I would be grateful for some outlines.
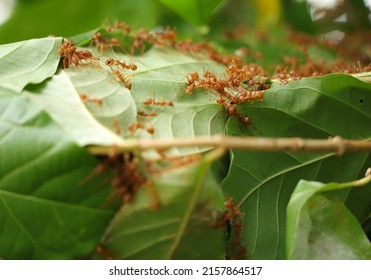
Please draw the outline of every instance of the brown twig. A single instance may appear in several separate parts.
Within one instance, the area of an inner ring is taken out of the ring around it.
[[[214,136],[208,137],[184,138],[160,139],[137,139],[127,140],[124,145],[115,147],[118,152],[124,152],[136,150],[145,150],[152,149],[165,150],[174,147],[211,147],[209,148],[218,147],[230,149],[277,152],[283,151],[300,152],[330,152],[341,155],[347,152],[362,152],[371,151],[371,141],[363,140],[355,140],[343,139],[338,136],[327,139],[314,139],[292,138],[274,138],[252,137],[236,137]],[[100,155],[108,153],[112,147],[96,146],[90,146],[89,151],[93,154]]]

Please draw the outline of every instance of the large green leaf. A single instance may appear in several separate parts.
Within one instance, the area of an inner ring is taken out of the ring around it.
[[[0,82],[1,86],[20,92],[27,84],[32,83],[36,84],[41,82],[52,76],[56,71],[60,57],[57,52],[63,38],[57,37],[59,38],[51,38],[35,39],[4,45],[0,45]]]
[[[223,67],[214,62],[209,60],[193,58],[171,50],[152,49],[138,60],[138,70],[127,76],[133,77],[133,84],[132,95],[136,102],[138,110],[142,110],[146,112],[156,112],[158,115],[147,120],[148,125],[155,127],[154,138],[174,138],[179,137],[206,136],[218,134],[224,134],[226,119],[225,111],[218,105],[215,102],[216,97],[209,93],[196,90],[192,95],[186,94],[185,89],[186,78],[187,74],[197,71],[201,74],[205,68],[220,74],[224,71]],[[142,103],[148,98],[152,98],[158,101],[172,101],[175,106],[147,106]],[[177,154],[183,154],[202,151],[206,150],[195,147],[174,149],[173,148],[172,153]],[[135,137],[149,137],[140,130]]]
[[[201,72],[206,68],[221,74],[225,68],[212,61],[185,55],[173,50],[164,48],[153,48],[140,57],[134,57],[119,53],[114,53],[110,50],[106,52],[104,57],[96,48],[87,48],[101,59],[78,67],[71,67],[64,70],[77,93],[87,95],[91,98],[102,99],[102,107],[96,103],[84,101],[91,116],[113,132],[117,129],[114,124],[118,119],[120,128],[120,136],[127,138],[172,138],[184,136],[205,136],[217,134],[224,134],[226,119],[225,113],[221,107],[215,103],[216,96],[196,90],[194,94],[190,95],[185,93],[186,75],[195,71]],[[112,69],[103,63],[109,58],[114,58],[123,61],[135,63],[137,70],[133,71],[120,69],[126,80],[131,82],[132,86],[130,93],[125,86],[113,73],[117,68]],[[153,135],[148,133],[146,129],[139,129],[134,132],[128,131],[128,125],[137,121],[148,127],[154,127]],[[204,151],[205,149],[190,147],[191,148],[172,149],[171,154],[185,154]],[[144,105],[144,101],[150,98],[156,101],[172,102],[173,106]],[[136,117],[137,110],[147,113],[157,113],[152,117]],[[57,95],[58,100],[62,100],[59,95],[67,96],[63,92],[50,94]],[[64,118],[70,113],[57,113]],[[48,95],[47,87],[42,91]],[[68,109],[71,105],[62,107]],[[54,92],[59,91],[53,87]],[[136,102],[132,104],[131,98]],[[50,107],[52,111],[57,110]],[[34,92],[39,91],[38,87]]]
[[[106,184],[99,188],[103,179],[100,175],[89,180],[85,180],[97,164],[96,160],[85,151],[78,147],[64,131],[52,121],[48,115],[30,101],[27,95],[21,95],[8,89],[0,88],[0,220],[0,256],[5,259],[67,259],[86,258],[94,248],[113,214],[111,209],[103,207],[112,189]]]
[[[287,203],[299,179],[322,181],[351,181],[364,175],[366,168],[371,165],[371,157],[366,153],[347,154],[340,157],[330,154],[282,153],[273,153],[238,151],[231,151],[231,164],[228,176],[223,183],[224,192],[240,202],[240,209],[244,214],[244,223],[243,242],[248,244],[248,253],[251,258],[260,259],[283,259],[285,255],[285,215]],[[305,79],[285,85],[275,85],[265,93],[265,98],[263,102],[249,105],[248,108],[240,108],[241,112],[249,116],[253,121],[252,125],[246,127],[232,118],[228,125],[228,134],[245,136],[252,135],[270,137],[287,137],[326,138],[337,135],[345,138],[362,139],[371,139],[371,108],[370,104],[371,96],[371,86],[349,76],[343,75],[330,75],[316,78]],[[371,195],[369,190],[361,196],[355,194],[358,190],[347,191],[343,190],[338,193],[339,198],[352,205],[360,220],[368,216]],[[359,199],[357,203],[353,199]]]
[[[288,259],[371,259],[371,245],[357,220],[339,199],[331,195],[331,191],[344,188],[343,184],[338,184],[334,183],[326,184],[301,180],[292,195],[287,208],[287,222],[286,231],[287,237],[286,241],[287,255]]]
[[[102,245],[114,258],[123,259],[223,259],[225,254],[224,229],[216,226],[216,222],[224,208],[223,203],[224,199],[221,191],[216,181],[206,173],[209,163],[203,161],[161,173],[150,178],[156,190],[160,204],[158,209],[153,209],[153,195],[143,186],[131,204],[123,206],[112,221],[102,240]]]

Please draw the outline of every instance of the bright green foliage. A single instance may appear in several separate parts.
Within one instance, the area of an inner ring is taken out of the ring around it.
[[[129,147],[139,139],[192,137],[213,135],[317,138],[324,139],[335,136],[366,141],[371,139],[371,86],[349,75],[337,74],[304,79],[284,85],[275,80],[262,101],[237,105],[238,114],[253,119],[250,125],[244,124],[233,115],[227,116],[224,104],[217,103],[218,93],[210,89],[197,88],[191,94],[186,92],[189,73],[198,72],[201,78],[206,69],[223,78],[225,67],[196,52],[181,52],[169,46],[151,45],[130,55],[134,36],[115,33],[105,34],[120,41],[121,47],[102,50],[91,43],[92,31],[75,37],[78,48],[91,51],[95,56],[64,69],[56,69],[60,58],[57,51],[62,38],[45,38],[0,46],[0,179],[0,257],[6,259],[73,259],[106,257],[93,253],[98,245],[118,259],[222,259],[247,245],[246,258],[262,259],[307,258],[333,258],[334,254],[324,255],[313,246],[301,251],[297,244],[313,229],[304,218],[305,227],[299,229],[286,216],[286,208],[299,181],[344,182],[360,178],[371,165],[371,153],[338,154],[326,153],[273,153],[233,150],[217,164],[229,163],[228,175],[208,170],[211,162],[209,149],[197,147],[170,149],[167,153],[153,151],[128,153],[126,158],[134,158],[140,171],[150,179],[136,192],[131,203],[123,203],[122,190],[128,182],[117,184],[123,174],[114,174],[107,166],[97,165],[108,158],[96,158],[87,152],[91,145],[106,147],[117,145]],[[315,194],[301,203],[301,211],[294,214],[319,218],[325,210],[324,220],[312,219],[315,228],[331,233],[348,247],[340,258],[370,258],[366,250],[370,246],[359,226],[370,216],[371,187],[331,190],[331,196]],[[233,198],[241,218],[240,244],[236,245],[232,237],[237,236],[235,221],[223,220],[223,196]],[[135,70],[106,65],[108,57],[137,65]],[[179,166],[165,156],[197,156]],[[360,236],[360,243],[350,244],[340,231]],[[198,20],[197,24],[207,19],[219,1],[215,1]],[[344,221],[355,226],[348,230],[338,223],[338,211],[344,214]],[[326,51],[322,52],[315,48],[310,51],[329,60],[334,58]],[[144,126],[132,130],[132,124],[137,122]],[[153,201],[157,195],[160,208],[154,207]],[[269,53],[274,54],[273,45],[268,44]],[[148,187],[152,182],[156,195]],[[232,229],[231,233],[225,234],[226,229]],[[290,46],[282,55],[290,52]]]
[[[345,206],[333,193],[334,190],[345,188],[342,184],[331,183],[326,185],[318,182],[310,182],[301,180],[296,187],[288,205],[287,212],[287,237],[286,241],[287,255],[288,259],[371,259],[371,245],[364,233],[357,220]]]

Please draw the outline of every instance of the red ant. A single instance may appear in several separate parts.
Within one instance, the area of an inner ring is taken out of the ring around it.
[[[110,32],[114,30],[122,30],[126,32],[128,35],[131,31],[131,27],[123,22],[119,21],[116,21],[115,24],[111,25],[107,27],[106,28],[107,31]]]
[[[113,72],[114,76],[115,74],[116,76],[120,81],[124,83],[125,87],[129,89],[129,91],[132,87],[132,84],[128,81],[126,79],[120,72],[116,70],[116,71]]]
[[[85,101],[88,102],[96,103],[101,107],[103,104],[103,100],[101,99],[94,98],[90,98],[85,94],[80,94],[80,98]]]
[[[116,119],[113,121],[113,123],[115,130],[116,134],[120,135],[119,134],[121,133],[121,129],[119,121]]]
[[[155,133],[155,129],[152,127],[147,127],[147,129],[146,129],[149,134],[154,134]]]
[[[149,134],[153,134],[155,133],[155,129],[152,127],[147,127],[147,128],[142,124],[138,122],[133,122],[135,123],[130,123],[128,127],[128,130],[131,132],[133,132],[138,129],[146,129],[146,130]]]
[[[242,259],[246,253],[246,245],[242,245],[241,243],[242,235],[243,228],[241,220],[241,213],[237,206],[233,203],[233,198],[230,198],[226,201],[225,201],[224,205],[226,209],[222,217],[217,220],[215,225],[216,227],[220,227],[224,226],[227,221],[231,227],[232,226],[234,230],[235,234],[235,238],[233,242],[234,246],[238,248],[237,256],[229,257],[232,259],[236,258],[238,259]]]
[[[145,106],[146,104],[147,106],[151,105],[164,106],[166,105],[171,107],[174,106],[173,102],[171,100],[167,101],[155,101],[154,99],[150,98],[147,99],[143,102]]]
[[[67,68],[72,64],[73,64],[77,67],[78,66],[80,61],[82,60],[86,60],[94,58],[90,51],[86,50],[77,51],[76,48],[75,44],[71,41],[65,40],[61,45],[60,49],[58,50],[58,54],[60,54],[63,62],[63,68]]]
[[[94,251],[103,257],[108,260],[114,260],[114,258],[105,248],[101,246],[97,246]]]
[[[126,69],[137,70],[137,66],[132,62],[130,62],[127,64],[124,62],[119,61],[121,60],[116,60],[112,58],[110,58],[105,61],[105,64],[111,67],[113,66],[117,66]]]
[[[151,117],[156,116],[158,115],[154,112],[147,113],[142,110],[140,110],[136,113],[138,113],[138,115],[146,117]]]
[[[113,38],[109,39],[105,38],[102,33],[98,32],[93,35],[92,41],[96,46],[96,47],[100,49],[102,53],[109,48],[115,47],[119,47],[120,46],[120,42],[117,38]]]

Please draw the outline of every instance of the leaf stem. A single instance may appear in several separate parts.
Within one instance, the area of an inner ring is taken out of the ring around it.
[[[343,188],[354,187],[360,187],[365,185],[371,182],[371,171],[370,173],[371,168],[370,167],[365,175],[365,177],[361,178],[361,179],[346,183],[342,183],[341,185]]]
[[[371,151],[371,141],[367,140],[355,140],[343,139],[338,136],[327,139],[314,139],[292,138],[275,138],[253,137],[227,137],[219,135],[215,136],[207,137],[174,138],[168,139],[135,139],[127,140],[124,144],[115,147],[117,152],[127,152],[137,150],[145,150],[152,149],[165,150],[174,147],[219,147],[225,149],[235,149],[257,151],[263,151],[278,152],[282,151],[301,152],[333,152],[339,155],[349,152],[362,152]],[[98,155],[104,155],[112,151],[112,147],[100,146],[91,146],[87,149],[93,154]]]

